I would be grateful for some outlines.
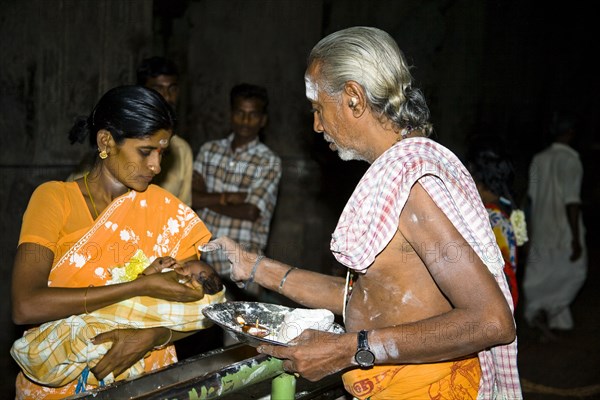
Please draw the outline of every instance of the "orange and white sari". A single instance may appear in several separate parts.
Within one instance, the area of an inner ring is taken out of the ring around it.
[[[151,261],[158,257],[168,256],[182,260],[198,254],[198,246],[207,242],[211,235],[197,215],[186,205],[166,191],[152,184],[145,192],[130,191],[114,200],[94,222],[76,182],[49,182],[39,186],[32,196],[24,217],[19,243],[31,242],[47,247],[55,253],[48,284],[54,287],[77,287],[100,286],[115,283],[114,268],[122,269],[136,259],[142,258]],[[21,373],[17,377],[16,388],[17,398],[38,399],[55,399],[74,394],[78,376],[85,366],[93,367],[97,361],[110,348],[110,344],[92,345],[87,341],[100,332],[121,327],[143,328],[157,326],[166,326],[178,330],[193,330],[205,328],[207,324],[202,315],[202,308],[209,304],[224,301],[224,291],[192,303],[177,303],[146,297],[135,297],[90,313],[50,322],[28,331],[16,342],[11,352],[29,378],[51,383],[53,387],[38,385]],[[154,351],[116,379],[126,379],[177,362],[174,345],[164,349]],[[92,389],[97,382],[91,375],[86,389]]]

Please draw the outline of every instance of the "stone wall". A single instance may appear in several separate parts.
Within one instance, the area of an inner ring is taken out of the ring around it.
[[[0,181],[5,189],[0,192],[0,218],[2,229],[0,244],[0,255],[3,262],[0,268],[1,317],[0,346],[0,369],[4,372],[0,379],[0,392],[3,398],[11,398],[17,367],[7,351],[22,331],[22,327],[15,327],[10,320],[10,283],[13,259],[20,229],[21,218],[30,195],[36,186],[45,181],[65,179],[87,149],[84,145],[69,145],[67,133],[77,115],[87,115],[102,93],[116,85],[134,82],[136,64],[152,50],[153,27],[152,2],[142,0],[112,1],[27,0],[20,2],[3,2],[0,6],[0,36],[2,43],[2,58],[0,72],[0,129],[3,133],[0,137]]]
[[[598,145],[596,136],[598,121],[597,79],[589,79],[594,71],[582,55],[593,45],[586,11],[544,8],[525,2],[482,2],[475,0],[370,0],[167,0],[26,0],[0,2],[0,39],[3,51],[0,63],[0,178],[5,190],[0,193],[0,217],[3,231],[0,241],[0,292],[4,297],[1,303],[0,366],[6,372],[0,379],[0,393],[11,393],[16,367],[7,350],[23,329],[10,323],[10,276],[22,215],[32,190],[43,181],[65,178],[86,151],[85,146],[70,146],[65,135],[76,115],[87,114],[103,92],[114,86],[133,82],[136,65],[146,56],[165,55],[175,60],[181,70],[181,97],[177,112],[181,123],[180,133],[197,150],[203,142],[228,134],[229,88],[239,82],[264,84],[270,93],[269,120],[263,140],[283,158],[283,175],[268,253],[272,257],[305,268],[331,273],[342,272],[328,250],[330,236],[344,203],[367,166],[363,163],[340,161],[312,130],[312,117],[304,94],[303,77],[308,51],[322,36],[347,26],[370,25],[385,29],[397,40],[413,69],[417,86],[423,88],[431,109],[436,139],[462,155],[474,135],[486,133],[508,142],[519,161],[521,184],[529,157],[545,144],[543,122],[554,106],[570,104],[587,115],[582,142],[584,161],[596,170]],[[595,203],[600,193],[592,184],[588,204]]]

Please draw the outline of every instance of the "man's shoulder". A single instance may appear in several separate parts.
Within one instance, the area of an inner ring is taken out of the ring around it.
[[[190,147],[189,143],[182,137],[176,134],[175,134],[171,136],[170,145],[173,146],[177,146]]]
[[[431,164],[435,165],[444,164],[462,164],[456,154],[444,145],[426,137],[415,137],[401,140],[385,152],[377,159],[375,163],[386,165],[391,162],[401,163],[405,168],[416,168],[420,165],[425,164]]]
[[[170,147],[172,151],[178,153],[187,152],[191,153],[192,152],[191,147],[187,141],[180,136],[178,135],[173,135],[171,138],[170,143]]]
[[[565,144],[559,143],[552,143],[552,144],[534,155],[533,160],[549,160],[557,158],[562,159],[579,159],[579,153],[573,148]]]
[[[200,147],[200,151],[213,151],[217,149],[220,149],[227,148],[229,144],[227,138],[223,138],[219,139],[215,139],[209,140],[203,143]]]
[[[258,141],[255,147],[257,153],[258,153],[265,157],[279,161],[280,161],[280,158],[277,153],[276,153],[265,144],[263,142],[259,141]]]

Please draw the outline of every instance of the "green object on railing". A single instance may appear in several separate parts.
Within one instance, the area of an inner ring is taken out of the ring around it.
[[[272,380],[271,395],[271,400],[295,400],[296,382],[296,378],[293,374],[283,373],[276,377]]]
[[[251,364],[236,364],[215,374],[214,379],[204,380],[197,385],[192,385],[186,389],[187,400],[208,400],[217,398],[223,395],[237,391],[251,385],[282,374],[283,370],[282,361],[276,358],[271,357],[259,362],[256,361]],[[166,398],[173,400],[180,399],[186,399],[181,394],[170,393]]]

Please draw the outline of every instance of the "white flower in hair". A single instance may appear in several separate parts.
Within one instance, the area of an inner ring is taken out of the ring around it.
[[[521,210],[513,210],[510,216],[510,220],[514,230],[517,244],[519,246],[523,245],[524,243],[528,241],[527,228],[525,216],[524,212]]]

